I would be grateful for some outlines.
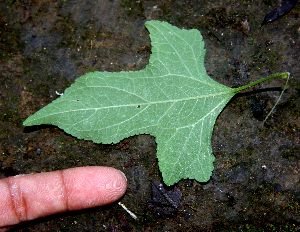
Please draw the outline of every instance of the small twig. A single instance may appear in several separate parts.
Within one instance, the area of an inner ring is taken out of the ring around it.
[[[118,206],[119,205],[134,219],[137,220],[137,216],[129,210],[128,210],[126,206],[120,202],[118,202]]]

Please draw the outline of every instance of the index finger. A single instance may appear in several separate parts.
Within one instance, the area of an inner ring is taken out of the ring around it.
[[[81,167],[58,171],[26,175],[20,175],[8,178],[0,179],[0,227],[15,225],[19,223],[54,214],[68,211],[84,209],[109,204],[119,199],[125,193],[127,186],[125,175],[121,172],[113,168],[107,167]]]

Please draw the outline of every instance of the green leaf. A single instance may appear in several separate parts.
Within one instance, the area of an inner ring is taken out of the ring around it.
[[[165,22],[153,21],[147,21],[146,26],[150,33],[152,52],[149,62],[145,69],[139,71],[121,72],[93,72],[80,77],[67,89],[63,95],[24,121],[25,126],[44,124],[50,124],[55,125],[72,135],[80,139],[92,140],[97,143],[116,143],[127,137],[140,134],[149,134],[156,137],[157,147],[157,155],[164,182],[169,186],[184,178],[196,179],[201,182],[208,181],[214,168],[213,163],[215,159],[212,155],[211,138],[216,118],[231,98],[243,88],[233,89],[220,84],[209,77],[206,73],[204,65],[205,52],[203,38],[198,30],[182,30]]]

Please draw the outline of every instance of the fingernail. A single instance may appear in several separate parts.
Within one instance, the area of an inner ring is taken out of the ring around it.
[[[127,183],[127,179],[126,176],[122,171],[118,170],[124,177]]]

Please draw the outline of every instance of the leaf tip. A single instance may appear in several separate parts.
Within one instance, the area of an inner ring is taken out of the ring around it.
[[[31,126],[31,124],[29,118],[28,118],[23,122],[23,126],[27,127],[25,126]]]

